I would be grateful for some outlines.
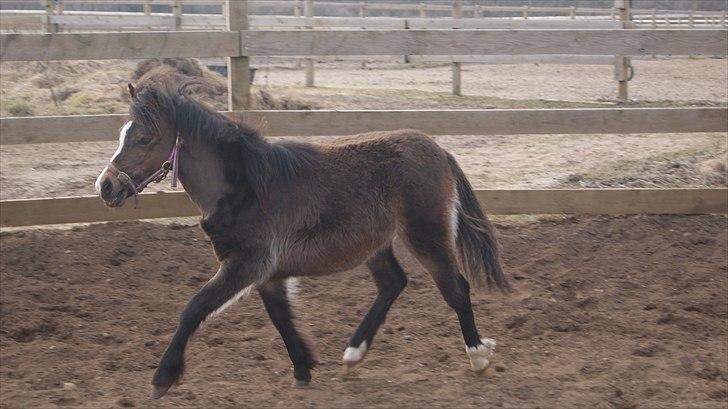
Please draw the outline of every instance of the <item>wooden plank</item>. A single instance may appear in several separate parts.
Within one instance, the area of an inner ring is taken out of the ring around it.
[[[50,20],[52,23],[65,25],[67,29],[78,29],[103,28],[106,30],[115,30],[132,27],[163,27],[169,29],[174,29],[174,16],[170,14],[165,14],[145,15],[137,13],[133,15],[110,13],[91,15],[75,15],[71,13],[63,13],[65,14],[51,16]]]
[[[21,200],[9,200],[0,202],[0,223],[1,227],[69,223],[111,221],[153,218],[193,216],[198,214],[198,210],[182,191],[171,193],[156,193],[140,195],[139,206],[135,208],[133,204],[133,199],[124,207],[116,209],[110,209],[96,196],[69,197]]]
[[[264,123],[263,134],[270,136],[309,136],[346,135],[378,130],[391,130],[405,128],[419,129],[432,135],[581,134],[660,133],[728,132],[728,109],[724,108],[639,108],[537,109],[513,110],[503,109],[481,110],[418,110],[385,111],[371,110],[314,111],[294,110],[270,111],[266,110],[235,112],[235,116],[251,123]],[[118,130],[126,119],[126,115],[88,115],[73,116],[0,118],[0,145],[11,144],[117,140]]]
[[[68,33],[62,34],[0,34],[0,59],[6,61],[152,58],[159,57],[289,56],[338,55],[503,55],[552,54],[595,55],[647,55],[651,54],[704,55],[727,55],[728,39],[724,30],[696,30],[405,30],[383,31],[344,30],[336,31],[299,30],[283,31],[245,31],[241,33],[244,50],[240,52],[238,33],[209,31],[189,32]]]
[[[410,62],[456,62],[467,63],[490,64],[556,64],[571,65],[575,64],[582,65],[612,65],[614,62],[614,57],[610,56],[580,56],[556,54],[552,55],[465,55],[431,56],[410,56]]]
[[[365,18],[357,17],[298,17],[284,16],[259,15],[255,16],[251,16],[251,25],[258,27],[286,27],[290,28],[310,26],[316,28],[353,28],[400,29],[405,29],[405,19],[394,17],[369,17]]]
[[[609,20],[539,20],[535,19],[523,20],[490,18],[484,19],[420,18],[380,17],[299,17],[266,15],[250,16],[250,25],[256,27],[272,27],[293,28],[309,26],[316,28],[357,28],[380,29],[404,29],[406,24],[411,29],[585,29],[617,29],[620,23]],[[139,13],[95,12],[69,12],[62,15],[51,16],[51,23],[63,24],[72,29],[101,28],[105,30],[111,30],[127,27],[143,27],[148,26],[173,28],[174,24],[174,15],[167,13],[156,13],[152,16]],[[182,28],[225,28],[225,20],[221,15],[203,14],[186,14],[181,17]]]
[[[0,34],[0,61],[21,61],[127,59],[178,57],[196,57],[201,58],[235,56],[240,56],[239,34],[235,32],[203,31],[194,32],[135,32],[113,33],[74,33],[52,34]]]
[[[351,55],[512,55],[537,54],[610,55],[678,54],[683,55],[726,55],[728,51],[728,38],[723,30],[694,30],[413,30],[373,31],[350,30],[330,31],[248,31],[242,33],[243,54],[254,56]]]
[[[441,18],[406,18],[409,29],[482,29],[615,29],[620,27],[619,22],[608,20],[584,20],[532,19],[515,19],[481,18],[477,19],[467,18],[463,19]]]
[[[722,214],[728,213],[728,189],[719,188],[715,189],[595,189],[573,190],[482,190],[476,191],[476,195],[487,211],[493,214],[711,214],[709,213]]]
[[[728,188],[714,189],[564,189],[542,190],[476,190],[476,196],[490,215],[526,214],[687,214],[728,213]],[[53,224],[195,216],[200,213],[184,192],[161,192],[140,195],[139,206],[135,207],[130,202],[121,208],[110,209],[96,196],[9,200],[0,202],[0,226],[5,227]]]

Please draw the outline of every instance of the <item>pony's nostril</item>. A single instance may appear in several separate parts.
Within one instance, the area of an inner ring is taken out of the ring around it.
[[[103,196],[111,192],[112,188],[113,188],[112,183],[109,179],[107,179],[103,181],[101,185],[100,192]]]

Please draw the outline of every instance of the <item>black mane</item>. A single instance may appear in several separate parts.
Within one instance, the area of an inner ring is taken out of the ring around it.
[[[267,185],[274,180],[288,180],[311,164],[315,149],[309,145],[289,142],[271,143],[261,136],[257,130],[250,126],[232,119],[189,97],[191,88],[206,85],[202,80],[186,77],[173,73],[167,72],[160,75],[155,75],[143,78],[131,103],[130,111],[132,119],[150,129],[160,132],[160,124],[167,123],[183,140],[188,139],[204,142],[213,148],[220,157],[223,167],[226,180],[232,185],[251,189],[256,195],[264,191]]]

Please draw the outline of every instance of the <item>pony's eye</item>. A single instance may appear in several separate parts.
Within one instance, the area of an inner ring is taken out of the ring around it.
[[[139,145],[147,145],[151,142],[152,138],[148,136],[146,136],[144,137],[139,139],[138,142]]]

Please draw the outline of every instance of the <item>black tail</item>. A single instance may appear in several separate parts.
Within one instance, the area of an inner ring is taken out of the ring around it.
[[[490,286],[494,285],[503,291],[509,291],[511,288],[502,270],[499,257],[499,249],[495,229],[481,208],[470,183],[452,155],[448,155],[448,159],[457,184],[457,193],[459,202],[458,213],[458,229],[457,244],[460,257],[461,268],[469,282],[478,285],[482,285],[484,280]]]

